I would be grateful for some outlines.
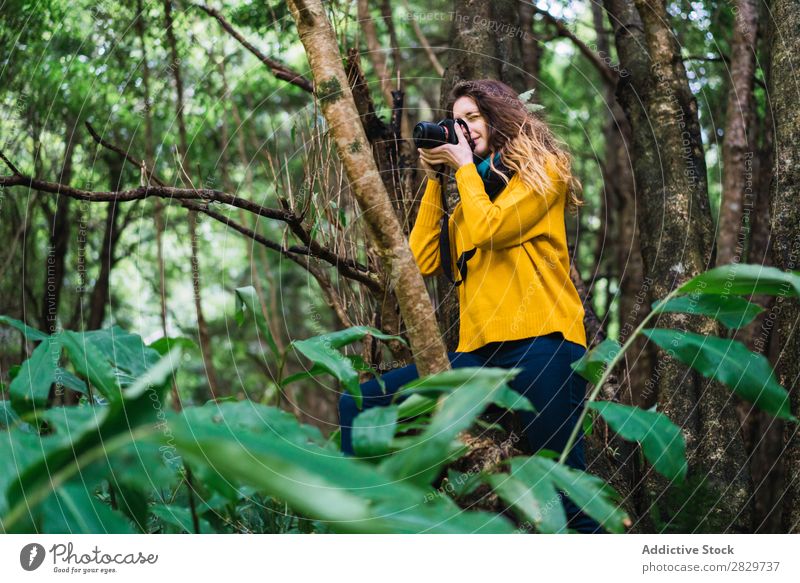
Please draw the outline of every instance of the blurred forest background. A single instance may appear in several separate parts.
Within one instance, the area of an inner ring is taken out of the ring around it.
[[[253,285],[280,350],[295,340],[362,323],[395,335],[406,329],[320,110],[304,48],[287,4],[276,1],[216,1],[208,5],[183,1],[5,0],[0,19],[0,149],[5,157],[0,172],[0,312],[47,332],[121,326],[152,342],[164,336],[191,338],[196,348],[187,352],[174,384],[184,405],[228,397],[277,405],[328,434],[337,428],[338,387],[322,378],[279,389],[274,380],[278,364],[254,328],[236,326],[233,289]],[[409,136],[415,122],[442,118],[443,98],[459,79],[498,78],[522,92],[532,89],[544,117],[570,149],[586,203],[577,216],[566,216],[576,285],[587,307],[586,328],[592,346],[609,337],[623,342],[659,298],[690,277],[718,265],[739,262],[795,269],[800,235],[796,64],[800,7],[790,0],[627,0],[540,2],[453,0],[338,0],[323,3],[338,40],[362,123],[405,235],[410,231],[424,183]],[[731,487],[725,497],[742,531],[786,532],[800,518],[797,439],[781,423],[641,341],[605,397],[666,412],[685,429],[693,459],[714,460],[714,480]],[[768,358],[798,407],[797,301],[763,297],[764,312],[735,337]],[[366,362],[383,371],[413,362],[406,346],[370,340],[355,346]],[[448,348],[457,344],[457,306],[444,281],[427,281]],[[0,328],[0,382],[8,384],[9,369],[31,354],[31,347],[13,330]],[[702,333],[719,332],[714,321],[675,314],[664,319]],[[587,458],[589,469],[607,464],[612,443],[596,443]],[[281,373],[294,374],[310,368],[303,356],[291,351]]]

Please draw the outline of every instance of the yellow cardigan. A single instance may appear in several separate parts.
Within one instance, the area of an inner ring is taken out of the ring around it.
[[[454,278],[460,279],[455,260],[462,252],[478,248],[467,264],[468,278],[459,286],[460,322],[458,352],[471,352],[490,342],[522,339],[558,331],[568,340],[586,347],[586,335],[583,323],[584,309],[580,298],[569,276],[569,259],[564,218],[566,199],[566,183],[559,178],[553,164],[546,166],[552,182],[537,189],[530,188],[515,174],[493,202],[489,199],[475,164],[467,164],[454,173],[461,200],[453,210],[449,224]],[[438,180],[428,180],[409,240],[410,247],[423,276],[442,273],[439,244],[441,209],[440,186]]]

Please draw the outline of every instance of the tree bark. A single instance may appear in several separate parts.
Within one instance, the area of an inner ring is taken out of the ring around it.
[[[87,329],[91,330],[100,329],[103,323],[109,298],[111,272],[117,260],[116,252],[116,244],[119,239],[119,233],[117,227],[118,203],[115,201],[108,204],[102,243],[99,252],[99,273],[92,291],[89,304],[89,317]],[[118,188],[123,170],[121,162],[116,157],[108,159],[110,189]]]
[[[746,227],[750,225],[749,214],[744,215],[744,206],[747,201],[752,208],[753,196],[752,169],[755,147],[750,137],[754,114],[753,90],[755,67],[755,41],[757,33],[758,15],[755,0],[737,0],[730,64],[731,79],[727,105],[725,129],[722,151],[723,173],[722,198],[720,209],[716,261],[717,265],[740,262],[743,258],[745,247]],[[743,218],[747,219],[746,225],[742,224]]]
[[[663,0],[606,0],[605,5],[615,31],[617,49],[621,64],[628,74],[619,80],[617,95],[630,121],[633,133],[634,170],[641,248],[646,277],[651,280],[650,301],[662,298],[678,285],[707,269],[712,259],[713,233],[707,190],[706,170],[696,102],[690,90],[679,47],[671,29]],[[658,408],[682,429],[686,442],[691,477],[705,480],[714,500],[713,508],[704,508],[705,528],[713,532],[749,532],[751,528],[750,494],[752,490],[742,441],[729,390],[717,383],[708,381],[659,349],[659,361],[646,385],[643,396],[656,389]],[[720,327],[710,319],[676,314],[660,316],[656,326],[717,335]],[[649,494],[653,501],[660,499],[668,485],[662,477],[651,471],[648,478]]]
[[[211,348],[211,341],[202,307],[200,270],[198,252],[198,238],[196,230],[197,216],[195,212],[190,210],[188,224],[191,249],[191,260],[193,292],[198,330],[198,339],[203,357],[205,370],[211,394],[215,399],[218,392],[218,384],[216,371],[213,362],[213,352]],[[188,173],[188,138],[183,113],[184,104],[183,87],[181,72],[181,63],[173,28],[171,0],[164,0],[165,26],[172,59],[171,67],[176,87],[176,115],[178,124],[180,149],[178,157],[182,168],[176,169],[182,181],[185,178],[183,174]]]
[[[772,253],[776,267],[785,270],[797,270],[800,256],[800,208],[797,203],[800,198],[800,115],[796,79],[799,64],[800,38],[797,33],[800,22],[800,13],[796,2],[791,0],[773,0],[771,6],[774,25],[771,50],[769,92],[774,123],[775,155],[773,179],[771,185],[771,230],[773,237]],[[781,351],[777,364],[778,379],[790,393],[792,413],[796,416],[800,413],[800,388],[797,381],[800,376],[800,333],[797,328],[800,323],[800,302],[795,298],[777,296],[776,308],[780,313],[776,330]],[[787,485],[784,502],[783,532],[800,533],[800,437],[797,424],[786,423],[784,459]]]
[[[70,200],[68,196],[58,194],[55,210],[48,218],[51,229],[49,235],[49,242],[45,264],[44,294],[40,319],[42,330],[49,334],[54,334],[58,328],[58,315],[61,292],[65,273],[65,264],[69,241],[70,231],[70,223],[69,212]],[[60,184],[67,184],[71,181],[73,165],[73,157],[76,145],[74,124],[67,122],[65,137],[65,152],[59,180]]]
[[[144,106],[142,111],[145,123],[144,144],[145,159],[146,166],[155,170],[155,159],[152,122],[150,80],[150,68],[148,62],[148,53],[146,43],[146,26],[143,0],[137,0],[137,8],[136,29],[142,53],[142,87]],[[159,279],[159,287],[158,292],[159,296],[161,324],[164,337],[168,336],[167,325],[166,282],[163,246],[164,221],[163,216],[163,206],[160,200],[154,200],[154,219],[156,235],[156,251]],[[149,176],[144,179],[149,181]]]
[[[449,361],[420,272],[412,255],[377,169],[361,124],[357,123],[358,114],[342,63],[340,51],[332,28],[320,0],[289,0],[289,6],[314,75],[315,92],[329,126],[356,198],[363,213],[368,233],[381,253],[381,259],[390,280],[390,288],[397,296],[403,318],[407,326],[411,348],[421,376],[450,369]]]

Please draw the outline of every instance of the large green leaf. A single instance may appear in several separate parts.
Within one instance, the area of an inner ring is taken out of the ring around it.
[[[620,345],[614,340],[610,339],[606,339],[593,349],[587,352],[577,361],[571,363],[571,368],[587,380],[596,385],[601,379],[607,367],[617,355],[621,349]]]
[[[310,518],[325,521],[333,531],[359,533],[472,533],[509,533],[513,531],[511,523],[504,517],[483,512],[464,511],[446,497],[439,497],[431,502],[426,502],[427,491],[390,478],[366,462],[340,456],[313,444],[302,445],[291,443],[268,434],[255,434],[249,431],[232,432],[221,424],[192,425],[180,417],[173,424],[172,436],[182,455],[194,465],[208,465],[232,482],[246,483],[289,504],[294,510]]]
[[[738,341],[674,330],[657,328],[643,330],[643,334],[662,348],[671,356],[695,369],[705,376],[725,384],[743,398],[753,403],[765,411],[779,418],[798,421],[791,413],[788,393],[776,380],[772,369],[765,356],[749,351],[746,346]]]
[[[201,407],[188,408],[183,412],[183,416],[187,423],[203,426],[209,423],[219,424],[229,428],[234,433],[240,430],[246,430],[254,433],[271,435],[277,438],[298,444],[313,443],[322,446],[326,445],[326,440],[318,428],[305,424],[299,424],[293,414],[285,411],[248,400],[237,402],[207,403]]]
[[[106,504],[102,502],[78,480],[59,486],[43,503],[35,507],[31,513],[31,520],[36,529],[51,534],[132,534],[136,532],[130,522],[121,514],[113,510]]]
[[[541,487],[541,482],[551,482],[554,489],[564,491],[571,500],[582,509],[584,513],[593,518],[607,530],[614,533],[624,532],[625,524],[629,519],[625,511],[617,506],[620,495],[600,478],[538,455],[529,457],[518,456],[510,459],[511,475],[533,489],[535,493],[546,492],[549,496],[552,490]],[[552,498],[540,499],[540,504],[555,504]]]
[[[18,373],[11,382],[9,388],[11,398],[14,408],[21,413],[34,409],[41,409],[46,405],[51,385],[55,380],[56,373],[61,352],[61,341],[55,336],[40,343],[33,352],[30,358],[23,362]]]
[[[505,474],[493,474],[486,477],[486,481],[497,495],[513,508],[523,523],[528,522],[540,533],[562,533],[567,531],[567,517],[559,495],[553,482],[547,479],[531,481],[527,483],[511,475]]]
[[[356,455],[363,457],[379,456],[389,453],[391,449],[391,444],[397,427],[398,413],[397,406],[390,406],[386,407],[373,407],[358,415],[353,422],[352,436],[353,448]]]
[[[168,337],[164,336],[150,343],[147,347],[154,350],[159,354],[163,356],[176,346],[180,346],[185,351],[195,350],[198,348],[196,343],[190,338],[181,336],[175,337]]]
[[[78,334],[85,340],[90,342],[100,350],[114,367],[123,373],[120,378],[123,387],[128,385],[154,367],[162,355],[158,350],[147,346],[139,335],[127,331],[117,326],[109,328],[74,334]],[[181,343],[182,348],[185,343]]]
[[[679,296],[671,298],[667,302],[657,301],[653,303],[653,310],[659,312],[675,312],[705,315],[715,318],[729,328],[739,328],[747,325],[764,309],[760,306],[750,302],[738,296],[702,294],[694,292],[686,296]]]
[[[45,333],[31,327],[19,320],[5,316],[0,316],[0,324],[6,324],[22,332],[28,341],[41,341],[46,340],[49,336]]]
[[[682,481],[686,478],[688,467],[686,459],[686,444],[679,427],[672,422],[667,416],[661,413],[611,402],[591,402],[589,407],[598,411],[612,429],[625,439],[640,442],[645,456],[657,471],[669,479]]]
[[[20,422],[20,417],[13,408],[10,402],[6,400],[0,400],[0,430],[5,430]]]
[[[464,368],[452,369],[439,374],[411,381],[399,389],[393,397],[392,401],[397,401],[401,398],[413,395],[419,395],[427,397],[438,397],[443,394],[451,392],[468,383],[474,382],[475,370],[486,371],[492,367],[482,367],[480,368]],[[493,395],[493,403],[508,410],[536,411],[529,399],[509,386],[505,385],[500,387]],[[481,372],[477,382],[481,382],[481,379],[489,379],[488,373]],[[507,369],[501,369],[500,376],[506,377]]]
[[[394,339],[406,343],[401,337],[385,334],[375,328],[364,326],[355,326],[346,329],[298,341],[293,341],[292,345],[315,364],[316,371],[322,368],[339,380],[345,390],[355,398],[356,404],[361,409],[363,402],[359,380],[359,369],[358,362],[342,354],[338,349],[362,339],[368,334],[383,340]]]
[[[72,364],[76,371],[90,381],[93,387],[97,390],[109,401],[119,401],[121,388],[118,370],[110,362],[109,357],[102,351],[85,335],[70,331],[64,331],[62,335],[65,348]]]
[[[38,453],[21,458],[16,449],[29,452],[30,448],[20,447],[20,441],[29,440],[29,436],[23,437],[19,431],[8,433],[9,441],[3,445],[16,460],[20,460],[15,478],[6,483],[6,505],[8,509],[2,521],[5,529],[14,532],[24,531],[36,508],[52,501],[55,491],[76,484],[84,488],[97,486],[101,475],[96,469],[98,465],[114,469],[112,454],[122,450],[146,434],[160,431],[155,424],[164,405],[164,398],[171,373],[180,361],[180,349],[176,348],[122,392],[122,398],[105,406],[96,406],[89,412],[77,414],[74,420],[65,420],[61,426],[70,429],[66,434],[58,432],[53,436],[36,437],[40,444]]]
[[[434,411],[438,402],[436,398],[426,397],[419,394],[413,394],[398,405],[398,415],[400,419],[416,417]]]
[[[466,367],[439,373],[413,381],[407,385],[417,389],[427,386],[450,385],[456,388],[439,399],[440,408],[433,416],[431,423],[423,433],[415,437],[409,446],[381,462],[382,471],[398,479],[407,480],[419,485],[428,485],[435,479],[443,465],[449,461],[454,453],[452,444],[459,433],[470,428],[474,421],[495,398],[498,392],[521,370],[517,368],[510,369],[494,368]]]
[[[782,271],[776,268],[755,264],[740,264],[736,263],[721,266],[700,274],[680,286],[679,291],[683,293],[698,292],[705,294],[740,295],[763,294],[769,295],[800,296],[800,272],[794,271]]]

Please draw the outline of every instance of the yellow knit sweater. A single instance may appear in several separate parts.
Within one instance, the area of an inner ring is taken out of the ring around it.
[[[569,259],[564,218],[566,199],[566,183],[558,178],[555,167],[549,163],[547,169],[552,182],[537,189],[529,188],[516,173],[492,203],[487,194],[475,164],[467,164],[454,173],[461,201],[453,210],[449,224],[454,278],[460,279],[454,260],[463,252],[478,248],[467,264],[468,278],[458,287],[460,306],[459,352],[473,351],[490,342],[522,339],[558,331],[568,340],[586,347],[586,336],[583,323],[584,309],[580,298],[569,276]],[[442,273],[439,244],[441,209],[440,186],[438,180],[428,180],[409,240],[410,247],[423,276]]]

